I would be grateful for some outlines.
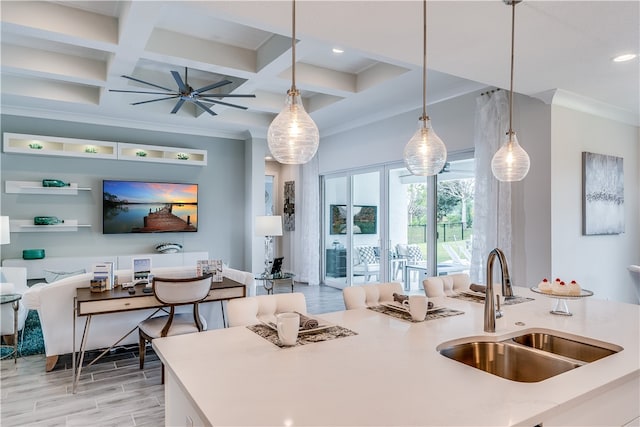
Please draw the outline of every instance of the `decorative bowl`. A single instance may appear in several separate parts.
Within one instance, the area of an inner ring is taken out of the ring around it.
[[[159,243],[155,248],[158,252],[166,254],[171,253],[176,253],[182,250],[182,245],[181,245],[177,243]]]

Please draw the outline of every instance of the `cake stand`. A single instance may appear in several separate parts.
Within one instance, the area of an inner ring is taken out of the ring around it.
[[[554,309],[549,312],[552,314],[557,315],[572,316],[572,313],[570,312],[566,301],[588,297],[593,295],[593,292],[585,289],[581,289],[581,295],[562,295],[550,293],[546,293],[541,291],[536,287],[531,287],[530,290],[538,294],[543,295],[550,298],[554,298],[556,301]]]

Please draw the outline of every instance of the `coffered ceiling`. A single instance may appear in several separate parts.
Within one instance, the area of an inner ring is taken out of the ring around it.
[[[1,81],[2,113],[203,135],[242,137],[248,132],[260,138],[282,106],[291,81],[291,1],[4,1],[0,3],[2,24]],[[297,0],[296,82],[309,112],[319,126],[321,137],[421,107],[422,97],[422,1],[325,1]],[[582,105],[628,123],[639,125],[639,60],[616,64],[611,59],[622,52],[640,53],[640,9],[638,1],[525,1],[516,7],[515,91],[548,101],[553,95],[575,105]],[[488,87],[508,88],[511,11],[501,0],[428,2],[428,102],[432,103]],[[210,107],[218,114],[214,117],[188,102],[174,115],[175,99],[133,105],[159,96],[113,92],[109,90],[152,90],[156,88],[123,78],[122,74],[169,88],[177,88],[170,71],[177,71],[183,76],[187,66],[190,85],[196,89],[227,78],[233,83],[218,90],[238,94],[255,94],[256,98],[220,98],[224,101],[248,107],[242,110],[218,104]],[[344,49],[343,54],[332,53],[332,48]]]

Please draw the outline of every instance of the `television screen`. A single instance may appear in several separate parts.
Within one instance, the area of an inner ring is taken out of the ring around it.
[[[353,234],[377,234],[377,206],[369,206],[355,205],[352,207],[353,219]],[[346,205],[330,205],[330,235],[346,234],[346,215],[347,209]]]
[[[103,180],[103,234],[139,233],[178,232],[197,232],[198,210],[198,184],[192,184],[109,180]]]

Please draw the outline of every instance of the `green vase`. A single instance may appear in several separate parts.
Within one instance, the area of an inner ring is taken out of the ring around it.
[[[64,223],[64,220],[62,220],[56,217],[52,216],[38,216],[34,217],[34,225],[53,225],[60,224]]]
[[[70,186],[70,183],[66,183],[60,180],[54,179],[43,179],[42,182],[42,186],[45,187],[61,187]]]

